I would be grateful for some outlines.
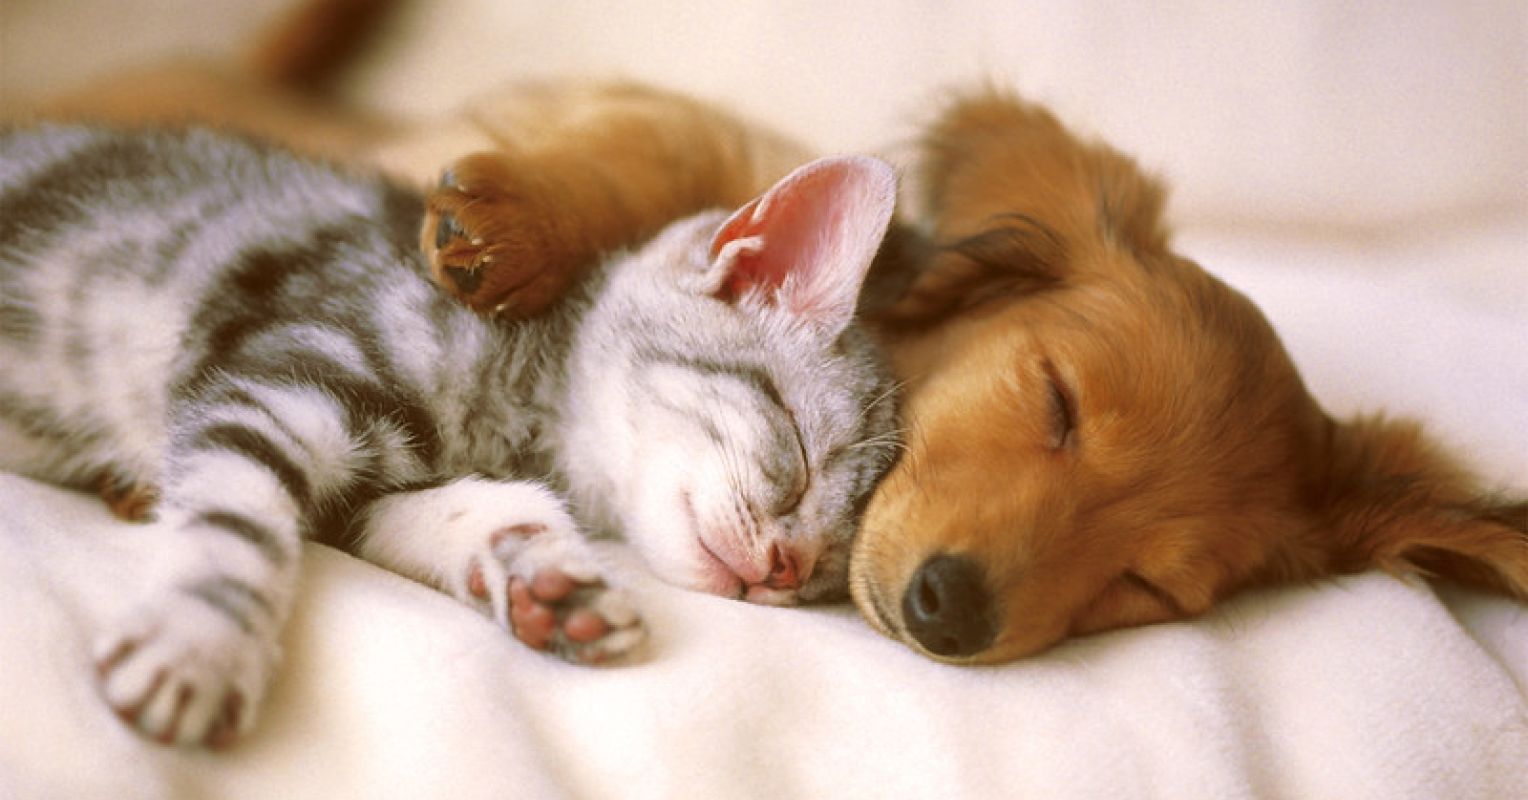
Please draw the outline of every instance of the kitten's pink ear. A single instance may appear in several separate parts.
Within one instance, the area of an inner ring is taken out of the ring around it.
[[[720,228],[711,244],[712,263],[706,281],[713,295],[730,303],[754,292],[766,302],[797,315],[834,336],[851,320],[859,290],[889,224],[896,200],[896,175],[890,164],[870,157],[850,156],[819,159],[795,170],[762,195],[735,212]]]

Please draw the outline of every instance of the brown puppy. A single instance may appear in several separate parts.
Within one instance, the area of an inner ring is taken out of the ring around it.
[[[1483,497],[1470,478],[1412,424],[1374,417],[1338,422],[1314,402],[1270,326],[1251,302],[1172,250],[1161,214],[1163,192],[1126,158],[1102,145],[1079,142],[1046,111],[996,91],[956,101],[926,136],[922,168],[934,246],[901,249],[920,271],[909,292],[879,317],[879,328],[905,387],[906,452],[870,502],[852,558],[852,594],[875,627],[936,658],[959,663],[997,662],[1041,651],[1068,636],[1198,615],[1237,589],[1377,568],[1455,579],[1528,599],[1528,503]]]

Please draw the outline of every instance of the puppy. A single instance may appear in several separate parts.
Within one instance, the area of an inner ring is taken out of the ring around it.
[[[878,331],[904,384],[906,451],[870,501],[852,557],[852,597],[873,626],[936,659],[958,663],[997,663],[1041,651],[1070,636],[1196,616],[1239,589],[1377,568],[1456,580],[1528,599],[1528,502],[1483,496],[1471,478],[1414,424],[1374,416],[1338,421],[1311,397],[1271,327],[1253,303],[1174,251],[1162,217],[1163,191],[1129,160],[1104,145],[1079,141],[1045,110],[989,90],[955,101],[926,135],[921,165],[930,242],[902,241],[877,269],[913,273],[909,290],[877,316]]]

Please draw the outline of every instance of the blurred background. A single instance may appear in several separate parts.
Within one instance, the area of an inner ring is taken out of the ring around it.
[[[1172,216],[1187,227],[1318,230],[1372,236],[1470,219],[1528,218],[1528,4],[1521,0],[1224,2],[1204,0],[1162,3],[970,0],[756,0],[735,2],[414,0],[388,19],[382,45],[370,50],[343,90],[354,101],[418,118],[456,107],[503,80],[567,74],[636,78],[691,92],[783,129],[826,151],[872,151],[903,159],[921,124],[950,90],[990,81],[1016,87],[1056,108],[1075,128],[1113,141],[1173,186]],[[16,108],[114,70],[179,56],[229,57],[293,0],[0,0],[0,111]]]

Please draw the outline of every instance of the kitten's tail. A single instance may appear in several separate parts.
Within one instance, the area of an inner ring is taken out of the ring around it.
[[[403,3],[398,0],[305,0],[288,9],[256,37],[242,59],[242,64],[253,79],[272,85],[313,94],[326,93],[363,52],[375,42],[389,17]]]

